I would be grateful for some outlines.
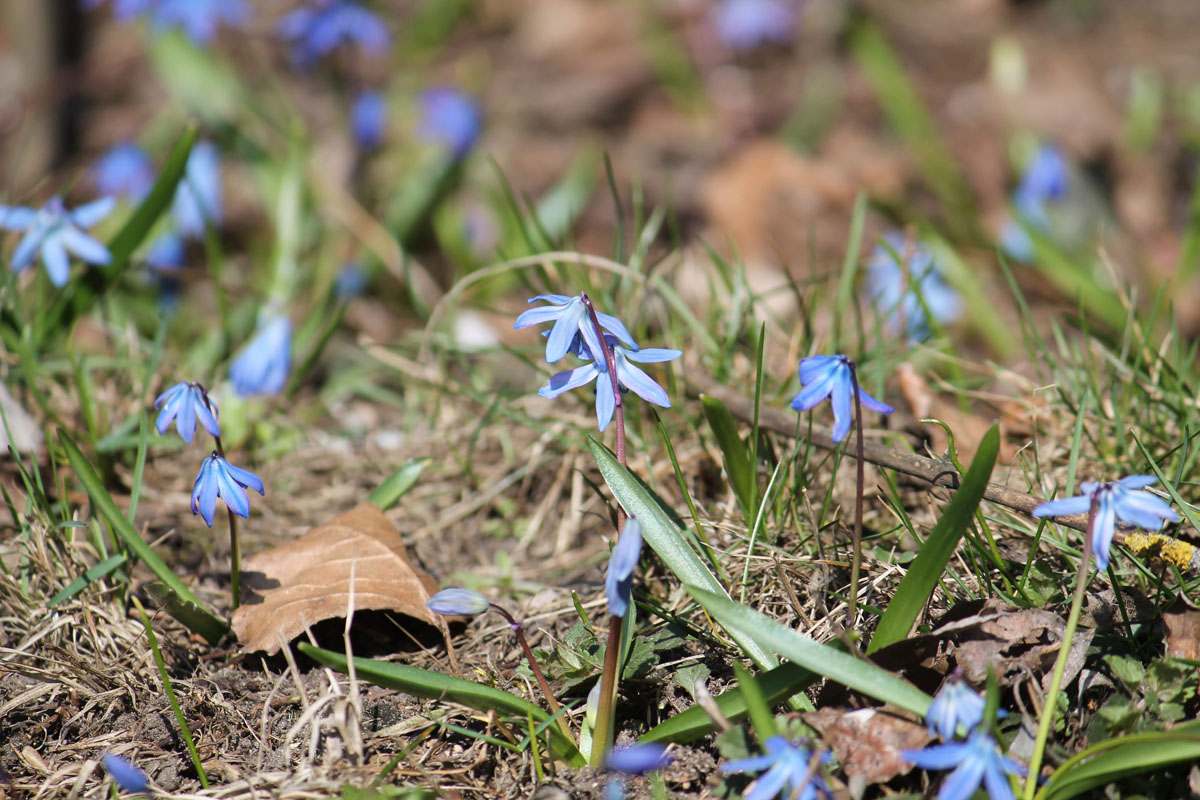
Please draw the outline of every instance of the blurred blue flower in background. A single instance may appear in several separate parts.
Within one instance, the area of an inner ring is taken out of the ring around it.
[[[196,478],[191,499],[191,508],[194,515],[200,514],[208,526],[212,527],[218,497],[222,499],[233,513],[248,519],[250,509],[249,500],[245,488],[252,489],[265,496],[263,482],[257,475],[233,465],[214,451],[203,463]]]
[[[967,800],[973,796],[982,781],[991,800],[1013,800],[1014,796],[1009,777],[1022,775],[1026,772],[1020,765],[999,751],[995,741],[986,730],[977,730],[964,742],[950,742],[932,746],[919,750],[902,750],[902,758],[923,769],[954,770],[944,782],[937,796],[939,800]]]
[[[555,322],[548,336],[545,358],[548,363],[554,363],[571,351],[583,345],[575,341],[581,335],[587,349],[577,351],[578,356],[590,359],[592,350],[600,350],[600,343],[596,337],[594,324],[581,295],[567,296],[552,294],[534,296],[528,302],[544,301],[551,304],[527,310],[519,315],[513,326],[516,330],[548,322]],[[639,348],[624,324],[614,316],[597,312],[597,317],[602,328],[613,334],[624,345],[635,350]]]
[[[555,398],[566,392],[595,381],[596,410],[600,431],[604,431],[615,413],[615,400],[605,357],[593,358],[591,350],[582,339],[574,340],[577,355],[589,361],[586,365],[557,373],[539,391],[540,397]],[[671,405],[668,395],[653,379],[629,362],[658,363],[673,360],[683,355],[681,350],[657,348],[629,350],[619,345],[615,336],[605,334],[606,343],[612,347],[618,383],[623,390],[628,389],[647,401],[668,409]]]
[[[898,232],[890,232],[883,237],[887,245],[879,244],[868,261],[864,282],[866,294],[879,313],[886,315],[891,333],[898,333],[902,318],[908,341],[924,341],[931,333],[926,313],[926,309],[938,323],[950,323],[961,315],[963,308],[961,296],[945,280],[934,259],[933,253],[920,243],[909,246],[904,235]],[[907,269],[902,268],[899,260],[907,256]]]
[[[341,267],[334,281],[334,294],[337,299],[344,300],[362,295],[367,287],[369,278],[367,273],[358,262],[348,262]]]
[[[1031,514],[1037,518],[1089,513],[1094,499],[1097,503],[1097,512],[1090,532],[1097,566],[1101,570],[1107,569],[1116,521],[1148,530],[1157,531],[1163,527],[1165,521],[1178,522],[1180,517],[1163,499],[1142,489],[1157,482],[1157,478],[1149,475],[1133,475],[1108,483],[1084,482],[1080,484],[1081,495],[1042,503]]]
[[[1050,232],[1049,205],[1064,201],[1069,193],[1071,180],[1069,166],[1060,149],[1054,145],[1042,144],[1028,163],[1012,197],[1012,205],[1016,216],[1007,218],[1001,230],[1000,243],[1005,252],[1012,257],[1024,261],[1031,261],[1034,255],[1033,242],[1026,228],[1031,228],[1040,232]]]
[[[122,757],[105,751],[100,757],[105,769],[122,790],[135,794],[143,794],[149,792],[149,781],[147,777],[141,770],[128,760]]]
[[[624,617],[630,605],[634,572],[640,560],[643,537],[640,522],[631,516],[626,522],[613,549],[606,574],[605,590],[609,613],[614,616]],[[619,767],[613,767],[629,773],[635,771]]]
[[[186,237],[203,238],[208,224],[219,224],[222,215],[220,162],[218,148],[210,142],[202,141],[195,144],[189,156],[184,173],[177,187],[172,206],[172,214],[178,233]]]
[[[802,389],[791,401],[791,407],[798,412],[810,410],[830,396],[835,422],[831,438],[839,443],[849,431],[854,413],[854,381],[851,375],[849,358],[841,354],[832,356],[818,355],[805,358],[800,361],[799,372]],[[859,393],[862,406],[882,414],[891,414],[895,409],[871,397],[860,385]]]
[[[609,769],[631,775],[637,775],[665,768],[675,760],[667,751],[667,745],[659,742],[650,742],[611,749],[605,759],[604,765]],[[637,540],[640,548],[640,530]],[[627,535],[624,531],[621,536],[622,540]]]
[[[175,421],[177,431],[184,441],[191,443],[198,420],[212,437],[220,437],[220,432],[217,419],[218,409],[216,403],[208,399],[205,389],[197,382],[180,382],[166,390],[156,400],[153,407],[161,409],[156,421],[156,429],[160,435],[165,433],[170,426],[171,422]]]
[[[380,17],[357,3],[349,0],[310,0],[308,5],[284,15],[278,26],[278,35],[292,43],[292,62],[299,66],[307,66],[331,52],[342,43],[356,43],[371,55],[380,55],[390,47],[390,35]]]
[[[769,800],[781,796],[789,800],[815,800],[819,794],[831,800],[834,796],[822,776],[815,771],[810,772],[811,751],[801,744],[793,744],[783,737],[777,735],[768,738],[765,744],[766,754],[727,762],[721,766],[721,773],[763,772],[760,776],[749,785],[743,796],[745,800]],[[828,763],[831,759],[828,753],[822,753],[821,763]]]
[[[157,32],[178,28],[197,45],[209,45],[214,38],[221,23],[234,27],[241,27],[249,17],[249,9],[244,0],[113,0],[113,13],[116,20],[125,21],[137,16],[146,16]],[[83,0],[84,7],[90,9],[98,7],[105,0]]]
[[[351,130],[355,141],[359,147],[365,150],[377,149],[384,139],[387,119],[387,110],[386,99],[383,93],[375,90],[367,90],[359,93],[353,103],[350,115]]]
[[[102,195],[115,195],[124,197],[135,203],[140,203],[149,191],[155,181],[155,170],[149,157],[141,147],[131,142],[126,142],[113,147],[97,160],[92,169],[92,173],[98,192]]]
[[[926,724],[931,735],[939,735],[946,740],[953,739],[960,724],[965,730],[970,731],[982,721],[985,705],[985,699],[962,679],[961,674],[956,673],[949,678],[935,696],[926,714]]]
[[[230,368],[229,375],[236,393],[242,396],[278,394],[284,388],[291,366],[291,348],[292,324],[288,316],[281,315],[272,317],[261,323],[254,337],[234,360]]]
[[[419,98],[422,112],[419,130],[420,135],[427,140],[444,144],[457,160],[465,157],[473,146],[480,132],[482,123],[477,104],[471,97],[457,90],[448,88],[435,88],[424,91]]]
[[[149,251],[146,256],[146,262],[152,269],[168,272],[177,270],[183,265],[185,252],[183,239],[173,231],[167,231],[154,240]]]
[[[68,252],[91,264],[106,265],[111,261],[111,254],[103,244],[83,230],[98,223],[112,211],[116,201],[114,197],[106,197],[68,211],[61,198],[56,196],[39,209],[20,207],[0,206],[0,229],[25,232],[12,255],[11,270],[20,273],[30,266],[39,253],[52,285],[63,287],[69,278],[70,268]]]
[[[730,49],[739,51],[752,49],[766,43],[785,44],[792,39],[797,21],[799,0],[723,0],[713,10],[713,19],[720,38]]]

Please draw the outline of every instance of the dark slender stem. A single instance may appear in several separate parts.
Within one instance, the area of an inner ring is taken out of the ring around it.
[[[1076,587],[1056,661],[1053,669],[1051,682],[1044,699],[1033,750],[1029,763],[1028,774],[1024,788],[1023,800],[1033,800],[1045,748],[1057,708],[1057,697],[1061,688],[1074,634],[1079,620],[1087,584],[1087,579],[1093,547],[1094,530],[1101,489],[1093,493],[1088,515],[1088,530],[1085,537],[1076,580]]]
[[[614,721],[613,711],[617,688],[620,648],[622,635],[623,617],[610,614],[610,624],[601,681],[595,728],[593,734],[590,762],[592,766],[600,767],[612,740]]]
[[[856,500],[851,573],[846,626],[848,630],[853,628],[856,620],[857,603],[861,568],[862,533],[864,506],[864,469],[865,461],[861,395],[856,370],[856,364],[849,360],[849,368],[854,392],[855,410],[855,423],[857,440],[856,453]]]
[[[616,454],[622,466],[627,466],[625,431],[622,396],[615,366],[615,358],[612,347],[607,343],[603,330],[594,307],[589,297],[584,292],[580,296],[588,311],[598,339],[602,346],[606,367],[614,397],[614,409],[616,424]],[[621,526],[621,521],[618,522],[618,531]]]
[[[570,741],[574,738],[554,694],[528,642],[523,630],[523,623],[517,620],[503,607],[493,603],[489,606],[502,615],[509,624],[528,662],[538,684],[545,698],[547,706],[551,714],[557,715],[557,725]]]

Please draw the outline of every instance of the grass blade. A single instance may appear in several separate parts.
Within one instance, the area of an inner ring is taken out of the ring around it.
[[[923,608],[975,513],[987,487],[997,456],[999,444],[999,429],[994,424],[983,439],[969,468],[952,500],[924,543],[886,608],[868,648],[868,654],[907,637],[917,617]]]
[[[715,619],[732,632],[738,632],[797,664],[857,691],[921,716],[928,710],[931,698],[915,687],[872,663],[818,642],[785,626],[760,612],[704,589],[689,585],[686,589]]]
[[[1200,760],[1200,722],[1193,721],[1178,725],[1171,730],[1130,735],[1102,742],[1078,754],[1056,771],[1038,795],[1039,800],[1065,800],[1096,788],[1109,785],[1120,778],[1165,767],[1169,765]]]
[[[429,458],[417,458],[409,461],[394,472],[377,487],[368,497],[368,501],[376,505],[382,510],[386,510],[394,506],[417,482],[422,472],[429,462]]]
[[[738,434],[736,423],[724,403],[717,397],[706,396],[701,399],[703,412],[721,451],[726,472],[743,513],[743,518],[747,525],[751,524],[757,512],[757,497],[754,465],[745,445]]]

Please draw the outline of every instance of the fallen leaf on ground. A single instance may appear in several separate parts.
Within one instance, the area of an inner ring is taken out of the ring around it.
[[[345,616],[352,589],[354,610],[384,610],[398,612],[435,627],[439,621],[424,604],[439,587],[429,575],[410,561],[398,531],[374,504],[361,504],[298,538],[247,559],[243,564],[243,605],[233,613],[233,629],[246,652],[265,651],[269,656],[280,650],[280,634],[289,641],[317,622]]]
[[[910,720],[876,709],[867,708],[847,712],[841,709],[824,709],[802,715],[805,722],[819,732],[834,754],[848,776],[858,778],[869,784],[883,783],[912,769],[913,765],[902,758],[901,750],[923,748],[931,739],[925,727]]]
[[[1181,596],[1168,608],[1163,611],[1163,618],[1167,631],[1166,641],[1167,647],[1167,655],[1171,657],[1195,660],[1200,659],[1200,609],[1192,608]]]

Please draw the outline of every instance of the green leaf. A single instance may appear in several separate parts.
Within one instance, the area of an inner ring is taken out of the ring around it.
[[[608,486],[627,513],[637,518],[642,526],[644,540],[682,582],[727,597],[727,592],[688,543],[684,532],[666,511],[662,502],[637,476],[621,465],[615,455],[593,437],[588,436],[588,445]],[[774,668],[779,662],[750,636],[731,630],[730,634],[746,654],[761,668]]]
[[[915,621],[928,600],[955,549],[974,515],[987,487],[997,456],[999,444],[999,427],[994,424],[983,439],[969,468],[953,498],[913,561],[882,616],[868,648],[868,654],[908,637]]]
[[[187,609],[186,619],[178,618],[181,622],[203,637],[211,644],[216,644],[228,629],[228,624],[211,614],[140,536],[132,524],[116,504],[82,451],[66,431],[60,429],[57,435],[73,471],[89,496],[97,512],[124,543],[174,595],[179,604],[176,609]],[[188,620],[200,626],[191,627]]]
[[[1195,721],[1176,726],[1171,730],[1130,735],[1102,742],[1078,754],[1057,770],[1037,796],[1041,800],[1065,800],[1131,775],[1163,768],[1170,765],[1200,760],[1200,723]]]
[[[820,643],[787,627],[762,613],[704,589],[689,585],[687,589],[715,619],[732,632],[738,632],[797,664],[857,691],[922,716],[927,712],[931,699],[928,695],[873,663]]]
[[[761,688],[752,674],[735,660],[732,665],[737,682],[738,690],[742,695],[747,708],[752,725],[760,742],[765,742],[778,733],[769,705],[764,696]]]
[[[124,553],[111,556],[86,571],[80,576],[76,578],[48,602],[48,607],[53,607],[73,597],[93,582],[109,574],[123,566],[128,560]]]
[[[662,722],[641,737],[641,742],[663,741],[687,743],[701,738],[715,731],[712,720],[702,707],[695,706]],[[784,663],[755,677],[764,700],[769,706],[781,702],[805,688],[820,676],[794,663]],[[737,722],[746,718],[749,712],[744,695],[736,688],[727,691],[714,699],[715,704],[729,721]]]
[[[190,125],[175,143],[160,174],[146,198],[107,245],[113,259],[107,266],[88,269],[80,278],[67,284],[49,307],[37,316],[34,326],[34,338],[39,349],[52,331],[68,331],[75,320],[84,314],[106,290],[115,284],[129,265],[132,254],[143,242],[160,216],[171,204],[178,183],[183,175],[189,155],[197,137],[197,129]]]
[[[394,506],[416,483],[429,460],[428,458],[418,458],[409,461],[394,472],[369,495],[368,501],[376,505],[382,510],[386,510]]]
[[[482,712],[493,711],[522,718],[530,716],[541,725],[549,720],[547,712],[527,700],[489,686],[406,665],[355,657],[354,664],[357,677],[378,685],[403,691],[418,697],[455,702]],[[557,727],[551,725],[546,728],[552,748],[556,755],[573,767],[584,766],[585,760],[576,747]],[[348,670],[346,655],[299,642],[299,651],[321,664],[344,673]]]
[[[747,525],[752,525],[757,512],[756,479],[754,465],[746,446],[738,435],[736,423],[725,405],[719,398],[707,396],[701,399],[702,408],[707,421],[721,450],[725,469]]]

